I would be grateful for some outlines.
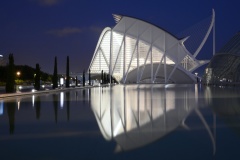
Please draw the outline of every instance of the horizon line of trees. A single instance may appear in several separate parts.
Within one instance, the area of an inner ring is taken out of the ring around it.
[[[42,82],[52,82],[53,86],[52,87],[53,89],[58,88],[59,81],[59,77],[57,67],[57,56],[55,56],[54,61],[54,68],[53,75],[48,74],[41,71],[39,63],[36,63],[36,67],[35,69],[29,66],[25,65],[14,65],[14,58],[12,53],[10,53],[9,56],[9,63],[5,66],[0,66],[0,86],[4,81],[5,83],[5,87],[6,93],[16,92],[16,84],[20,84],[24,82],[25,83],[30,84],[34,83],[34,87],[36,90],[40,90],[41,81]],[[69,62],[69,56],[67,56],[66,71],[65,87],[68,88],[70,87]],[[101,84],[111,83],[110,82],[110,75],[102,71],[101,76]],[[84,87],[86,82],[85,75],[85,70],[83,70],[82,79],[82,84]],[[91,71],[89,68],[88,77],[88,85],[92,85],[91,82]],[[78,80],[76,76],[76,83],[75,81],[76,87],[78,84]],[[111,81],[113,82],[114,81],[113,77],[111,77]],[[17,76],[17,71],[19,71],[19,73]]]

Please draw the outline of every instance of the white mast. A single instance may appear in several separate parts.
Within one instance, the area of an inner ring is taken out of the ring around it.
[[[214,24],[213,24],[213,55],[215,55],[215,24],[216,22],[215,22],[215,19],[216,19],[215,16],[214,16]],[[214,12],[214,9],[213,9],[213,12]],[[215,14],[214,15],[215,15]]]

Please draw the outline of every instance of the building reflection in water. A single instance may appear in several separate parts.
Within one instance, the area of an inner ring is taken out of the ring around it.
[[[240,117],[240,111],[239,107],[240,101],[239,97],[240,91],[236,89],[224,88],[203,87],[202,91],[198,91],[199,87],[195,86],[182,85],[178,86],[172,85],[161,85],[156,84],[152,85],[118,85],[111,87],[99,87],[86,90],[84,89],[78,94],[75,90],[72,95],[71,92],[65,92],[55,93],[50,96],[50,100],[51,106],[53,106],[55,122],[58,123],[58,108],[64,106],[64,97],[66,101],[67,120],[70,120],[70,112],[72,101],[75,95],[76,100],[83,100],[83,103],[88,100],[96,119],[102,134],[106,140],[115,140],[117,143],[116,151],[128,150],[140,147],[146,145],[159,139],[171,132],[175,130],[180,126],[187,128],[189,128],[185,122],[189,114],[193,112],[197,115],[209,136],[213,147],[213,154],[216,150],[215,140],[216,134],[216,117],[215,113],[222,117],[228,126],[240,135],[240,129],[239,125]],[[17,97],[16,99],[10,100],[0,100],[0,115],[2,115],[6,112],[9,122],[9,130],[10,134],[13,134],[15,129],[15,117],[17,113],[21,111],[20,105],[27,104],[20,101],[25,99]],[[40,110],[44,108],[40,103],[45,99],[39,95],[32,95],[32,104],[35,109],[37,119],[39,119],[41,114]],[[201,112],[201,107],[210,107],[213,111],[213,124],[208,124]],[[208,125],[213,125],[212,128]]]
[[[240,101],[240,92],[239,88],[221,88],[215,87],[217,88],[211,88],[211,90],[208,86],[208,95],[210,95],[208,98],[208,102],[210,101],[209,105],[218,116],[224,121],[227,126],[239,136],[240,136],[240,105],[239,107]]]
[[[185,120],[191,111],[195,111],[201,120],[204,126],[207,130],[212,141],[213,147],[213,151],[215,154],[215,141],[207,123],[198,108],[201,103],[204,107],[204,99],[199,99],[198,87],[181,86],[177,87],[174,85],[159,85],[156,84],[152,85],[125,85],[127,86],[118,85],[113,87],[103,88],[96,88],[92,90],[91,97],[91,106],[102,134],[106,140],[110,140],[114,139],[117,143],[115,151],[128,150],[140,147],[155,141],[163,137],[181,125],[187,127],[184,123]]]

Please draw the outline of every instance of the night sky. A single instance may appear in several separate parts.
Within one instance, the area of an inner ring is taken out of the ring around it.
[[[97,42],[102,30],[106,27],[112,27],[116,24],[112,17],[112,14],[118,14],[132,16],[147,21],[163,28],[171,33],[176,34],[195,24],[204,19],[212,15],[212,8],[214,8],[216,13],[216,52],[236,33],[240,30],[240,4],[239,0],[181,0],[122,0],[120,1],[112,0],[20,0],[0,0],[0,54],[7,58],[9,53],[13,53],[15,60],[15,64],[20,65],[28,65],[35,68],[36,63],[40,64],[41,70],[52,74],[54,66],[54,57],[57,56],[58,60],[58,73],[66,73],[66,57],[69,56],[70,62],[70,72],[82,72],[84,69],[87,70],[95,49]],[[207,53],[210,59],[212,53]]]

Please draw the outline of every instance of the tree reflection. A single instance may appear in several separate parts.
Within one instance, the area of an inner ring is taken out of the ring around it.
[[[66,92],[66,98],[67,112],[67,119],[69,122],[70,116],[70,92]]]
[[[58,95],[54,94],[53,95],[53,101],[54,113],[55,119],[55,123],[57,123],[58,119],[58,104],[59,98],[58,100]]]
[[[41,101],[40,96],[37,96],[35,100],[36,116],[36,117],[39,121],[40,117],[40,116],[41,114],[40,115],[41,111]]]
[[[83,100],[83,104],[85,104],[85,98],[86,96],[85,93],[86,95],[85,91],[86,93],[85,89],[82,90]]]
[[[9,119],[9,133],[12,134],[14,133],[15,125],[15,118],[16,104],[15,102],[10,102],[6,103],[7,105],[7,111]]]

